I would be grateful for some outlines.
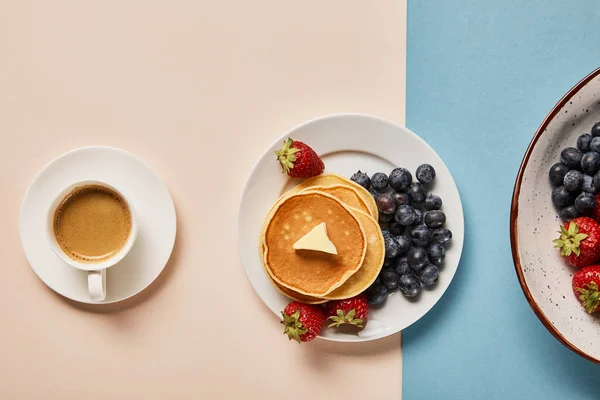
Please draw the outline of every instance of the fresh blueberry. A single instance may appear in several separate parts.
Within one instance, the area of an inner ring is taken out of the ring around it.
[[[391,238],[393,237],[389,230],[385,229],[381,229],[381,232],[384,239]]]
[[[584,172],[588,174],[592,175],[600,170],[600,153],[593,151],[589,151],[583,155],[581,162],[581,167]]]
[[[415,271],[420,271],[425,265],[429,263],[427,255],[427,249],[420,247],[412,247],[409,251],[407,256],[407,260],[410,267]]]
[[[430,264],[423,268],[419,274],[419,279],[424,286],[430,286],[434,284],[438,280],[439,274],[439,270],[437,266]]]
[[[419,181],[423,184],[428,184],[432,182],[435,178],[436,174],[434,169],[431,165],[427,164],[422,164],[417,168],[416,172],[416,176]]]
[[[417,296],[420,292],[421,288],[421,284],[419,280],[413,274],[407,274],[402,276],[401,275],[398,286],[401,293],[405,296],[411,298]]]
[[[393,269],[395,268],[395,264],[396,260],[394,259],[385,259],[383,265],[383,269]]]
[[[445,214],[439,210],[432,210],[434,211],[429,211],[425,213],[424,218],[424,222],[426,226],[432,229],[436,229],[441,228],[445,224],[446,218]]]
[[[406,205],[402,205],[397,208],[395,215],[395,221],[399,224],[404,226],[408,226],[412,224],[417,216],[414,209],[410,206]]]
[[[580,171],[574,170],[570,170],[565,176],[563,182],[565,188],[570,191],[580,191],[583,183],[583,175]]]
[[[366,293],[367,299],[370,304],[375,305],[382,304],[386,300],[388,292],[386,287],[380,282],[375,282],[367,289]]]
[[[428,194],[425,200],[424,205],[425,209],[429,211],[434,210],[438,210],[440,209],[442,205],[442,201],[440,197],[434,194]]]
[[[595,174],[593,178],[593,182],[594,186],[600,190],[600,170],[599,172]]]
[[[582,167],[580,166],[583,153],[579,150],[573,147],[569,147],[562,150],[560,157],[561,157],[561,162],[565,164],[572,169],[579,169]],[[592,140],[590,146],[593,150],[593,145],[594,141]]]
[[[554,205],[559,208],[565,207],[569,205],[573,204],[574,198],[573,194],[567,190],[564,186],[559,186],[552,190],[551,198]]]
[[[379,192],[372,187],[369,190],[370,194],[372,195],[375,200],[376,201],[380,194]]]
[[[389,214],[379,213],[379,222],[384,224],[387,223],[388,223],[394,220],[394,214]]]
[[[371,178],[371,183],[373,188],[377,190],[381,190],[385,188],[388,184],[388,178],[386,174],[380,172],[376,172]]]
[[[403,236],[398,236],[396,239],[400,249],[399,251],[399,255],[404,255],[407,253],[411,246],[411,239],[406,236],[402,235]]]
[[[565,221],[569,221],[579,216],[579,213],[575,207],[575,206],[571,205],[562,209],[559,213],[561,219]]]
[[[433,243],[428,249],[427,253],[429,259],[432,264],[439,266],[443,263],[445,256],[445,250],[444,246],[438,243]]]
[[[429,245],[432,239],[432,233],[430,229],[425,225],[419,225],[412,229],[410,234],[412,242],[415,246],[420,247],[425,247]]]
[[[411,205],[411,201],[410,196],[406,193],[397,192],[393,192],[392,195],[395,199],[398,206],[403,205]]]
[[[407,274],[412,274],[413,272],[409,265],[406,257],[400,257],[396,259],[394,271],[400,276]]]
[[[595,137],[591,140],[590,145],[590,149],[591,151],[600,152],[600,139],[599,137]]]
[[[438,243],[443,245],[451,241],[452,237],[452,234],[450,230],[446,228],[441,228],[433,231],[433,240]]]
[[[564,177],[569,170],[569,167],[562,163],[556,163],[550,168],[549,173],[549,177],[550,181],[553,186],[559,186],[563,184]]]
[[[391,234],[395,236],[398,236],[403,234],[405,230],[405,227],[395,222],[391,222],[388,227]]]
[[[579,213],[584,214],[589,212],[593,210],[595,206],[595,196],[589,193],[583,192],[575,199],[575,207]]]
[[[353,174],[351,178],[350,179],[355,182],[362,186],[366,189],[370,189],[371,185],[371,181],[369,177],[366,173],[364,173],[359,170],[357,173]]]
[[[394,214],[396,210],[396,201],[394,197],[389,193],[382,193],[376,200],[377,205],[380,212],[386,214]]]
[[[598,192],[598,188],[594,183],[594,178],[591,176],[587,175],[583,175],[583,178],[582,191],[593,194],[595,194]]]
[[[586,133],[579,136],[577,140],[577,148],[583,152],[585,153],[586,152],[590,150],[590,143],[592,139],[591,135]]]
[[[597,137],[600,136],[600,122],[596,122],[591,129],[591,134],[593,137]]]
[[[410,225],[415,226],[422,224],[423,222],[423,212],[420,210],[416,208],[414,209],[416,216],[412,224]]]
[[[412,175],[407,169],[403,168],[396,168],[391,171],[389,178],[389,185],[396,190],[401,191],[407,188],[412,182]]]
[[[414,203],[422,203],[426,198],[426,193],[421,183],[417,182],[413,182],[409,187],[407,193],[409,194],[411,198]]]
[[[397,257],[400,253],[400,247],[396,239],[392,237],[389,237],[384,239],[385,247],[385,258],[393,258]]]
[[[392,292],[396,290],[398,286],[399,277],[394,270],[383,270],[380,274],[380,279],[381,283],[385,286],[388,291],[388,292]]]

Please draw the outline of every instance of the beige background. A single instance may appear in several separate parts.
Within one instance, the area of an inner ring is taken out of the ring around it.
[[[263,149],[287,129],[316,116],[341,111],[370,113],[404,123],[406,1],[311,0],[225,1],[5,1],[0,2],[0,131],[3,149],[0,165],[2,187],[0,241],[3,258],[0,280],[0,399],[118,399],[283,398],[401,398],[400,334],[369,344],[345,345],[318,341],[300,346],[285,340],[276,317],[264,307],[245,277],[236,252],[236,213],[243,182]],[[18,214],[21,198],[36,173],[50,160],[71,148],[94,144],[116,145],[132,152],[149,162],[168,183],[178,211],[178,237],[173,257],[158,281],[138,297],[117,306],[89,308],[67,301],[45,287],[29,269],[19,243]]]

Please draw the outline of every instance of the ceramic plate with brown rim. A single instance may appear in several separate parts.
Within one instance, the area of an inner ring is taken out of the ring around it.
[[[554,163],[559,162],[561,150],[567,147],[575,147],[577,137],[583,133],[589,133],[592,125],[600,120],[600,67],[583,79],[562,98],[543,121],[529,145],[518,174],[512,199],[510,223],[512,252],[516,270],[523,291],[533,310],[548,330],[564,345],[589,360],[600,363],[600,316],[589,315],[573,295],[571,284],[575,269],[562,260],[557,249],[553,248],[552,240],[557,238],[560,220],[551,200],[551,187],[548,176],[548,170]]]

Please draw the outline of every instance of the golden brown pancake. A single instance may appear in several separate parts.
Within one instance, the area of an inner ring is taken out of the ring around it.
[[[302,190],[302,191],[313,190],[320,191],[332,195],[340,200],[348,206],[361,211],[368,213],[370,213],[370,209],[355,189],[347,185],[341,184],[326,186],[312,186]]]
[[[365,257],[367,245],[366,236],[360,223],[347,206],[333,196],[319,191],[307,191],[286,197],[269,214],[264,240],[265,250],[265,267],[273,280],[280,285],[301,294],[319,298],[339,287],[360,268]],[[317,251],[303,250],[294,250],[292,245],[317,225],[326,222],[329,239],[335,244],[339,254],[335,255]]]

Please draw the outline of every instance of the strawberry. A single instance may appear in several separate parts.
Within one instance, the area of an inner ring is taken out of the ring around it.
[[[576,272],[573,278],[572,287],[575,295],[587,311],[590,313],[600,310],[600,293],[599,289],[600,281],[600,265],[592,265],[581,269]]]
[[[295,339],[298,343],[311,341],[317,336],[324,326],[326,318],[323,308],[317,305],[310,305],[298,302],[290,302],[285,308],[282,313],[283,320],[280,322],[285,326],[284,333],[288,335],[288,339]]]
[[[282,167],[283,171],[289,176],[293,178],[307,178],[319,175],[324,171],[324,164],[318,155],[314,151],[314,150],[304,143],[299,141],[294,141],[290,138],[284,141],[282,149],[275,152],[276,156]]]
[[[600,225],[590,217],[577,217],[561,226],[561,237],[553,241],[555,247],[561,249],[560,255],[565,257],[566,261],[573,266],[578,267],[582,267],[593,264],[600,259]]]
[[[369,311],[369,306],[366,295],[362,294],[348,299],[332,301],[328,302],[326,308],[326,313],[332,322],[328,327],[338,327],[344,324],[348,324],[353,325],[359,328],[363,328],[366,323]]]

